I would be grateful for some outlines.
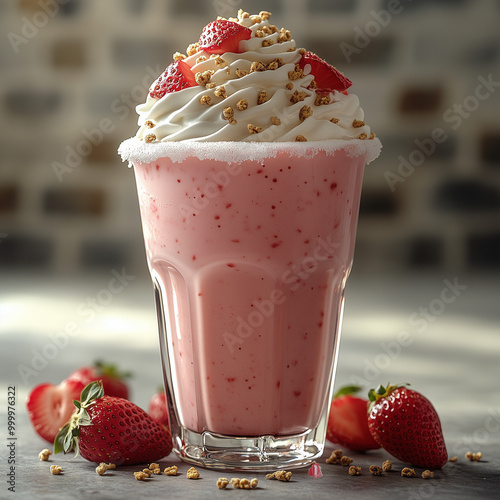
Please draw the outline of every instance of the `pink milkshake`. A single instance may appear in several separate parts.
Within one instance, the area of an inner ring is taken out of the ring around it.
[[[277,113],[276,108],[264,107],[279,120],[271,124],[276,128],[287,121],[280,131],[262,127],[256,114],[248,117],[253,123],[238,128],[231,120],[240,122],[249,102],[248,92],[235,88],[235,99],[226,99],[233,82],[230,78],[225,85],[226,96],[217,113],[240,142],[202,139],[183,135],[200,132],[196,126],[179,128],[170,114],[162,123],[166,100],[150,101],[138,137],[122,143],[121,156],[134,164],[147,257],[156,292],[162,357],[176,453],[186,461],[213,468],[249,468],[260,469],[302,466],[322,454],[339,340],[345,282],[351,269],[364,166],[380,153],[379,140],[367,140],[369,129],[357,116],[348,119],[357,136],[323,140],[343,118],[321,119],[319,124],[305,123],[312,113],[302,101],[293,102],[295,83],[286,87],[285,97],[300,116],[296,120],[290,109]],[[187,87],[166,95],[176,100],[183,92],[188,103],[180,106],[186,113],[206,100],[206,83],[200,94],[198,87]],[[313,77],[308,78],[292,60],[284,72],[287,81],[304,80],[302,88],[309,89]],[[333,92],[342,104],[334,112],[341,117],[354,105],[350,95]],[[243,68],[242,53],[222,56]],[[319,117],[326,112],[331,99],[313,109]],[[252,34],[270,24],[258,16]],[[218,132],[210,133],[211,122],[205,123],[210,137],[219,137]],[[305,134],[319,136],[316,141],[306,142]],[[240,13],[242,27],[251,21]],[[312,89],[310,97],[317,103],[317,93]],[[252,43],[252,36],[239,44]],[[206,63],[202,57],[194,66]],[[275,89],[272,98],[281,96]]]

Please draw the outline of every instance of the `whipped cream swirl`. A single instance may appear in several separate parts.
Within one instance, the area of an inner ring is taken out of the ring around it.
[[[279,32],[269,33],[269,20],[254,23],[250,18],[240,19],[239,23],[251,29],[251,39],[240,42],[241,53],[226,53],[216,56],[200,51],[184,59],[194,73],[213,72],[209,78],[210,85],[200,85],[165,94],[161,99],[152,98],[149,94],[145,103],[137,107],[139,128],[136,137],[143,140],[168,141],[243,141],[267,142],[320,141],[335,139],[369,139],[371,134],[370,127],[363,123],[364,115],[356,95],[333,91],[329,96],[329,103],[318,104],[316,90],[308,88],[315,77],[310,73],[311,67],[306,65],[303,71],[290,78],[305,51],[297,50],[294,39],[283,40]],[[262,63],[267,69],[259,71],[252,70],[252,63]]]

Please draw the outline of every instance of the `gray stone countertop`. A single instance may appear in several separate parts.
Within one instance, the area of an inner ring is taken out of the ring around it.
[[[95,472],[95,464],[70,456],[52,456],[49,462],[38,461],[37,454],[48,445],[33,432],[25,410],[25,399],[32,386],[45,381],[57,383],[77,367],[101,358],[116,362],[135,373],[131,383],[132,400],[144,409],[161,380],[154,307],[150,282],[137,276],[105,305],[102,300],[110,276],[103,275],[60,279],[46,276],[0,275],[0,381],[1,385],[0,454],[1,473],[0,498],[69,499],[96,499],[177,498],[188,499],[232,497],[317,499],[321,498],[414,499],[495,499],[500,497],[500,332],[499,277],[440,275],[401,276],[396,278],[354,275],[349,279],[336,387],[352,382],[362,383],[366,390],[380,383],[409,382],[431,400],[440,415],[450,457],[458,455],[458,462],[448,464],[431,480],[401,478],[400,471],[405,465],[393,459],[393,470],[380,477],[371,476],[367,467],[380,463],[390,456],[382,450],[359,454],[344,450],[364,470],[360,477],[350,477],[346,468],[319,461],[324,477],[317,479],[308,476],[307,469],[294,470],[290,483],[267,480],[262,473],[223,473],[199,468],[202,477],[196,481],[186,479],[185,473],[190,466],[179,461],[173,454],[160,461],[161,467],[177,463],[180,474],[176,477],[156,476],[146,482],[136,481],[131,473],[139,467],[123,467],[99,477]],[[71,321],[79,325],[79,333],[64,343],[46,364],[36,365],[34,359]],[[220,476],[259,478],[259,487],[253,491],[217,490],[216,481]],[[7,433],[7,395],[9,386],[16,387],[16,437],[13,455],[8,445],[12,442]],[[9,491],[9,458],[15,458],[15,493]],[[470,462],[463,457],[468,450],[483,452],[482,462]],[[54,476],[48,471],[51,464],[62,465],[64,475]],[[37,373],[22,377],[19,370],[23,365]],[[328,444],[325,456],[338,447]]]

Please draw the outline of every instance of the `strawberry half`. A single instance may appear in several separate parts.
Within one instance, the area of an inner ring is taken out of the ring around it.
[[[400,386],[390,386],[386,387],[380,386],[376,389],[370,391],[369,395],[371,402],[368,420],[368,426],[373,437],[386,451],[403,462],[407,462],[419,467],[432,468],[441,468],[447,463],[448,457],[438,414],[429,400],[416,391]]]
[[[335,68],[322,59],[313,52],[306,51],[299,62],[299,66],[303,71],[308,64],[311,68],[310,73],[314,75],[317,86],[316,91],[319,92],[332,92],[336,90],[340,92],[344,92],[352,85],[351,81]]]
[[[373,438],[368,427],[367,414],[369,401],[352,395],[359,392],[360,388],[356,386],[348,386],[339,390],[335,396],[331,404],[329,418],[327,428],[327,439],[332,442],[360,452],[372,449],[377,449],[381,447]]]
[[[80,401],[73,402],[77,410],[69,421],[61,430],[56,437],[54,444],[54,454],[64,450],[65,454],[73,449],[87,460],[98,463],[109,462],[119,465],[123,464],[130,465],[140,463],[148,463],[161,459],[170,453],[172,449],[172,440],[169,430],[155,421],[143,410],[126,399],[108,396],[104,395],[103,384],[99,381],[87,385],[81,392]]]
[[[161,424],[169,427],[169,415],[166,400],[166,396],[162,387],[157,393],[153,395],[149,403],[148,410],[149,415],[156,421]]]
[[[181,60],[171,63],[166,69],[164,73],[160,75],[157,79],[151,86],[149,90],[149,95],[154,98],[161,99],[165,94],[179,91],[187,88],[196,86],[197,84],[195,76],[187,63]]]
[[[199,40],[199,50],[203,50],[212,54],[222,54],[227,52],[240,53],[239,45],[242,40],[247,40],[251,38],[252,32],[249,28],[243,26],[235,22],[224,20],[217,20],[208,24],[203,30]]]
[[[71,373],[66,380],[78,380],[83,384],[82,388],[94,381],[101,380],[103,385],[104,391],[106,395],[129,399],[129,389],[124,380],[132,375],[128,372],[121,372],[115,364],[107,364],[101,361],[96,361],[93,366],[83,367]],[[79,393],[77,397],[72,399],[78,399]]]
[[[46,383],[36,386],[30,393],[26,401],[28,415],[33,426],[38,435],[49,442],[53,442],[60,429],[68,420],[71,416],[75,408],[73,404],[73,400],[78,398],[80,393],[85,386],[80,381],[76,380],[70,381],[67,380],[58,385]]]

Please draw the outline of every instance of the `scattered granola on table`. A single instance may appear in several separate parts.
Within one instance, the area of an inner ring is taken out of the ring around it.
[[[292,476],[292,472],[288,472],[283,470],[281,471],[277,471],[273,473],[265,475],[266,479],[275,479],[281,481],[290,481],[290,480]]]
[[[465,458],[466,458],[471,461],[480,461],[482,457],[482,452],[470,452],[470,451],[465,454]]]
[[[225,489],[229,483],[229,480],[226,478],[222,478],[222,477],[218,479],[216,484],[219,489]]]
[[[352,476],[357,476],[361,475],[362,470],[361,467],[351,465],[348,470],[348,474]]]
[[[383,472],[383,469],[380,467],[375,465],[371,465],[369,468],[370,473],[375,476],[382,476]]]
[[[382,469],[384,472],[389,471],[392,469],[392,462],[388,459],[384,461],[382,465]]]
[[[198,479],[200,476],[199,472],[194,467],[190,467],[192,468],[188,469],[186,476],[189,479]]]
[[[412,478],[416,477],[416,475],[415,470],[407,467],[406,467],[402,469],[401,474],[402,477],[407,477]]]
[[[38,456],[41,461],[48,461],[50,456],[53,453],[48,449],[43,449],[39,454]]]
[[[57,465],[53,465],[50,467],[50,471],[53,475],[57,475],[62,474],[63,470],[61,466]]]
[[[176,476],[178,472],[178,467],[175,465],[174,465],[164,469],[164,474],[168,476]]]
[[[102,463],[101,462],[97,468],[96,466],[96,473],[99,475],[103,475],[108,470],[117,468],[116,467],[116,465],[112,463],[107,464],[103,462]]]
[[[426,470],[422,472],[421,477],[424,479],[432,479],[434,477],[434,473],[433,472],[429,470]]]

